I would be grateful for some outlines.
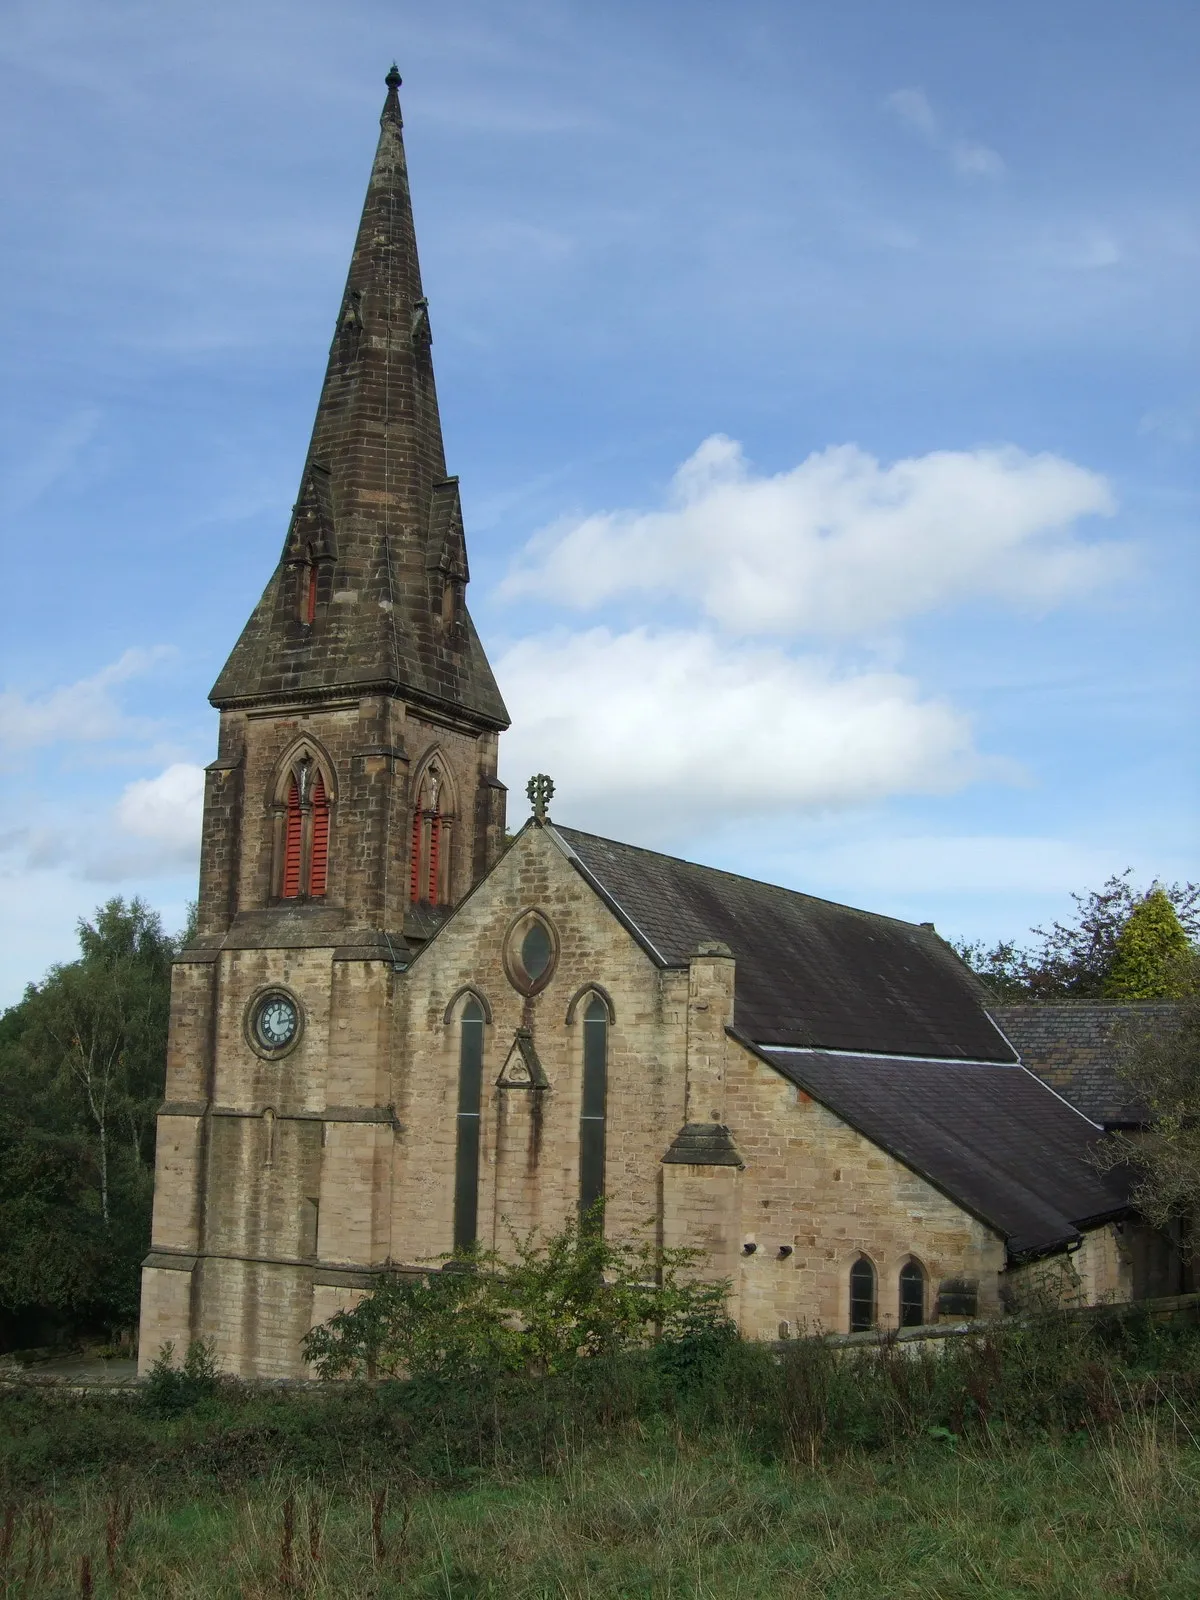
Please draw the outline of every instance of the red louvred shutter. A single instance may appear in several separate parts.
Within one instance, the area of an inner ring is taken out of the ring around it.
[[[314,784],[312,800],[312,839],[309,884],[310,896],[322,896],[326,893],[330,812],[328,796],[322,775],[318,773]]]
[[[288,794],[285,829],[285,842],[281,892],[283,898],[295,898],[299,895],[300,880],[302,820],[298,782],[293,778]]]
[[[434,814],[430,822],[430,840],[429,863],[428,898],[431,905],[439,904],[439,867],[441,823],[440,815]]]
[[[413,822],[410,879],[410,900],[415,903],[420,899],[420,864],[422,821],[422,814],[418,808],[414,813]]]
[[[308,568],[308,580],[306,600],[305,620],[310,626],[315,620],[317,590],[318,570],[315,563]]]

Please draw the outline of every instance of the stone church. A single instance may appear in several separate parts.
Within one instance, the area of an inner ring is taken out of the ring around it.
[[[166,1097],[159,1119],[152,1250],[144,1265],[140,1351],[145,1366],[167,1341],[211,1340],[226,1371],[265,1378],[300,1374],[305,1331],[355,1300],[382,1270],[429,1270],[430,1259],[477,1242],[503,1249],[511,1231],[553,1230],[603,1196],[605,1229],[703,1249],[708,1272],[732,1281],[730,1309],[747,1336],[911,1325],[992,1312],[1024,1276],[1062,1267],[1080,1298],[1127,1297],[1136,1290],[1138,1225],[1120,1183],[1088,1160],[1100,1127],[1025,1067],[973,977],[929,925],[907,924],[580,832],[551,820],[549,780],[532,781],[533,814],[510,841],[496,752],[509,717],[466,605],[469,568],[457,479],[447,474],[393,67],[374,162],[298,496],[279,561],[209,697],[221,716],[217,759],[207,768],[197,937],[175,964]]]

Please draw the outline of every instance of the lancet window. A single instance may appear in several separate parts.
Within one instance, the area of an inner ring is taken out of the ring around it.
[[[319,570],[317,564],[311,557],[303,576],[302,595],[302,620],[309,626],[315,624]]]
[[[926,1274],[920,1263],[911,1257],[899,1270],[899,1327],[922,1326],[926,1321]]]
[[[458,1106],[456,1124],[456,1155],[453,1246],[456,1253],[470,1249],[477,1242],[480,1128],[484,1030],[484,1012],[478,1001],[471,997],[463,1007],[460,1019]]]
[[[450,786],[444,769],[438,760],[430,762],[421,780],[413,810],[410,865],[410,901],[441,905],[450,903],[452,830],[453,822]]]
[[[864,1256],[860,1256],[851,1267],[849,1282],[849,1332],[866,1331],[874,1327],[876,1322],[876,1273],[873,1263]]]
[[[592,996],[585,1009],[583,1027],[583,1070],[580,1127],[580,1166],[579,1203],[581,1216],[588,1220],[592,1209],[604,1194],[608,1041],[609,1015],[607,1005],[597,996]]]
[[[277,810],[275,892],[282,899],[320,898],[327,894],[332,805],[331,784],[321,766],[308,752],[303,752],[288,768],[280,784]]]

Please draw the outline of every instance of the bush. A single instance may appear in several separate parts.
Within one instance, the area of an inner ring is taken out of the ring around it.
[[[676,1343],[698,1352],[700,1339],[720,1342],[731,1332],[724,1310],[728,1282],[706,1283],[683,1275],[701,1262],[701,1251],[659,1248],[651,1242],[611,1242],[603,1236],[600,1204],[590,1214],[542,1242],[513,1236],[513,1260],[481,1250],[441,1259],[442,1268],[419,1276],[385,1276],[355,1308],[310,1331],[303,1345],[305,1359],[325,1378],[348,1375],[465,1377],[479,1374],[557,1372],[584,1360],[651,1343]]]
[[[143,1405],[151,1414],[164,1417],[177,1415],[196,1406],[200,1401],[212,1398],[217,1392],[220,1375],[216,1364],[214,1345],[201,1340],[194,1340],[189,1345],[182,1364],[174,1365],[174,1345],[169,1341],[162,1346],[147,1376],[142,1394]]]

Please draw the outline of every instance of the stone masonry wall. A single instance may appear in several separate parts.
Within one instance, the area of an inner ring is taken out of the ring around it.
[[[457,1024],[466,986],[481,994],[492,1016],[485,1030],[478,1229],[482,1244],[504,1249],[511,1229],[558,1230],[578,1204],[580,1102],[582,1082],[582,1007],[568,1025],[569,1002],[588,984],[599,983],[612,998],[616,1017],[609,1030],[606,1153],[607,1230],[622,1234],[658,1225],[661,1154],[682,1122],[684,1113],[683,1014],[679,981],[660,982],[659,971],[541,829],[530,829],[512,847],[482,888],[462,905],[404,978],[402,1038],[395,1061],[396,1111],[402,1130],[398,1140],[392,1231],[393,1259],[410,1264],[449,1250],[452,1244],[459,1035]],[[558,964],[546,989],[527,1000],[504,973],[504,942],[514,919],[531,907],[542,913],[559,938]],[[550,1085],[545,1091],[496,1086],[517,1027],[528,1026]]]
[[[578,1211],[584,996],[596,987],[609,1002],[605,1230],[705,1249],[708,1274],[732,1279],[731,1310],[748,1336],[774,1339],[781,1329],[847,1329],[849,1267],[861,1252],[876,1264],[880,1325],[898,1321],[900,1267],[914,1256],[927,1272],[927,1316],[943,1278],[976,1280],[981,1315],[996,1310],[1004,1241],[731,1039],[735,962],[719,947],[705,946],[686,969],[659,970],[543,829],[523,831],[485,882],[469,895],[407,970],[332,947],[227,949],[175,969],[167,1113],[161,1122],[154,1250],[144,1278],[143,1363],[166,1338],[212,1337],[225,1369],[251,1376],[299,1374],[303,1332],[361,1294],[372,1267],[422,1265],[452,1249],[461,1011],[472,993],[486,1009],[477,1228],[482,1245],[508,1250],[512,1232],[556,1231]],[[289,1055],[265,1062],[247,1044],[244,1019],[262,987],[286,985],[304,1007],[304,1033]],[[532,910],[544,917],[556,941],[556,965],[542,992],[527,997],[509,980],[504,956],[515,926]],[[742,1165],[663,1163],[683,1125],[727,1130]],[[526,1029],[548,1083],[543,1090],[497,1084],[519,1028]],[[1079,1254],[1090,1292],[1103,1295],[1121,1274],[1117,1239],[1105,1236]]]
[[[741,1243],[757,1245],[753,1255],[739,1255],[735,1289],[736,1317],[747,1336],[773,1339],[784,1321],[793,1332],[805,1327],[843,1333],[849,1326],[849,1271],[855,1259],[864,1253],[876,1266],[879,1326],[897,1326],[900,1268],[913,1256],[926,1268],[928,1302],[942,1279],[960,1277],[978,1280],[980,1315],[997,1310],[998,1279],[1006,1257],[1002,1239],[742,1047],[733,1047],[729,1061],[726,1115],[746,1168],[741,1186]]]

